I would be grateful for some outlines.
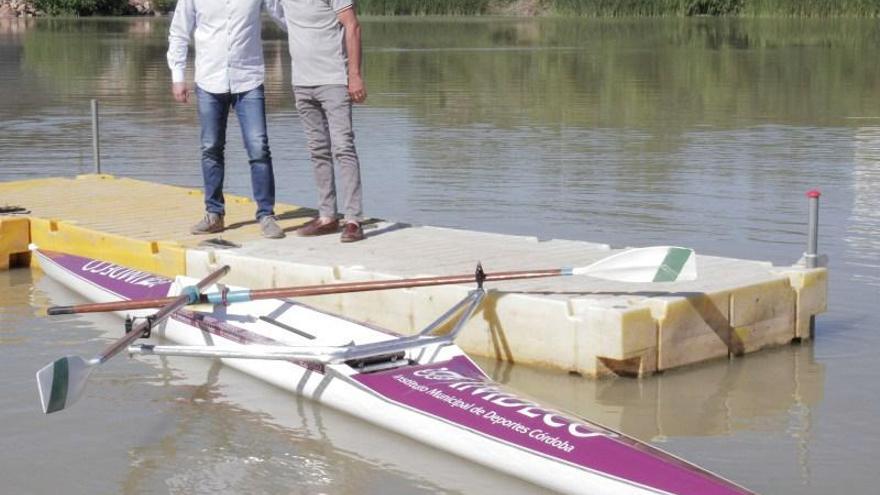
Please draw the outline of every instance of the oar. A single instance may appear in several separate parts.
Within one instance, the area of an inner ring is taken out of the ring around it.
[[[73,404],[80,396],[91,372],[98,366],[106,362],[141,336],[148,330],[163,321],[180,308],[198,301],[201,291],[228,273],[230,266],[224,266],[210,274],[193,286],[185,288],[180,295],[169,299],[156,314],[134,326],[132,330],[109,346],[94,358],[86,360],[78,356],[66,356],[58,359],[40,369],[36,375],[43,412],[47,414],[61,410]]]
[[[607,280],[642,283],[647,282],[670,282],[696,279],[695,255],[692,249],[676,247],[658,246],[652,247],[631,249],[602,259],[588,266],[573,268],[563,268],[501,272],[485,274],[484,281],[498,281],[574,275],[586,275]],[[466,275],[442,276],[378,281],[354,282],[269,289],[231,291],[200,295],[198,304],[225,304],[263,299],[310,296],[404,288],[410,288],[467,283],[476,281],[473,274]],[[131,301],[50,307],[47,311],[49,315],[129,310],[160,307],[168,303],[172,298],[162,298]]]

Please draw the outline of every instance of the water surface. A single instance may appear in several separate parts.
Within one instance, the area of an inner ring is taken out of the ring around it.
[[[679,370],[643,380],[598,380],[480,360],[497,379],[540,400],[616,427],[767,494],[873,493],[880,430],[875,422],[880,400],[874,365],[880,343],[874,309],[880,302],[880,153],[880,66],[874,63],[880,30],[873,21],[666,19],[657,20],[377,19],[364,20],[368,104],[355,108],[356,132],[364,169],[366,214],[405,222],[626,245],[679,244],[707,253],[790,264],[800,256],[806,241],[806,189],[822,188],[820,250],[831,257],[829,311],[817,320],[817,342]],[[192,360],[113,362],[94,376],[85,401],[62,415],[40,416],[32,374],[46,362],[66,353],[92,354],[120,327],[110,316],[43,318],[46,305],[72,303],[76,297],[35,271],[0,272],[0,436],[9,447],[0,454],[0,475],[8,492],[43,492],[63,486],[69,493],[346,493],[529,493],[534,488],[262,385],[235,372]],[[0,20],[0,181],[91,172],[89,99],[101,99],[103,167],[106,173],[193,187],[200,186],[195,108],[171,102],[165,58],[167,20],[161,19]],[[269,23],[266,39],[268,119],[280,200],[314,207],[314,188],[299,122],[293,110],[285,42]],[[244,154],[233,119],[229,136],[227,189],[250,195]]]

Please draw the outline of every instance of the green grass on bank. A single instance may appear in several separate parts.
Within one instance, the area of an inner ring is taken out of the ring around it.
[[[776,16],[817,17],[848,16],[880,17],[880,0],[355,0],[360,14],[375,15],[544,15],[610,17],[637,16],[742,16],[753,17]],[[127,0],[32,0],[37,7],[50,15],[118,15],[134,12]],[[151,3],[157,10],[167,12],[174,8],[175,0],[155,0]]]
[[[357,0],[359,13],[374,15],[465,15],[510,14],[569,15],[602,17],[627,16],[696,16],[700,15],[781,16],[817,17],[826,16],[858,16],[873,17],[880,16],[880,0]]]
[[[103,15],[119,15],[132,14],[136,12],[127,0],[30,0],[38,9],[52,16],[71,15],[80,16]],[[153,8],[161,12],[171,11],[174,7],[176,0],[152,0]]]
[[[545,4],[550,12],[563,15],[598,16],[683,16],[706,15],[734,15],[740,12],[744,2],[749,0],[546,0]]]
[[[748,0],[744,2],[743,14],[754,16],[769,16],[774,15],[808,17],[843,16],[880,17],[880,1],[876,0]]]
[[[359,14],[376,15],[474,15],[491,14],[495,4],[504,3],[510,3],[510,0],[377,0],[356,0]]]

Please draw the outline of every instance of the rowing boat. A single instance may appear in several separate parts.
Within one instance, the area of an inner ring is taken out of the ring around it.
[[[322,311],[291,299],[264,299],[234,304],[205,304],[170,310],[166,321],[145,330],[178,345],[141,344],[128,347],[131,354],[199,356],[223,359],[223,363],[267,382],[411,438],[551,490],[567,493],[612,494],[739,495],[753,492],[647,444],[587,420],[548,408],[520,397],[492,381],[453,341],[486,294],[481,285],[416,335],[406,336]],[[94,259],[37,249],[35,255],[46,274],[96,303],[185,296],[196,281],[186,277],[171,279]],[[39,374],[44,412],[51,401],[52,380]],[[214,286],[215,293],[232,293],[241,288]],[[133,314],[141,317],[151,314],[142,310]],[[450,327],[452,331],[440,334],[437,329]]]

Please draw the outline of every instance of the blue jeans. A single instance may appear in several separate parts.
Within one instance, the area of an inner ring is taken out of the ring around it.
[[[196,86],[197,104],[201,128],[201,160],[204,182],[206,211],[219,214],[225,214],[225,202],[223,194],[223,188],[225,165],[224,152],[226,140],[226,129],[230,107],[234,108],[240,124],[243,140],[249,159],[254,200],[257,204],[256,218],[274,214],[275,192],[274,176],[266,126],[264,88],[260,86],[247,92],[217,94],[207,92]]]

